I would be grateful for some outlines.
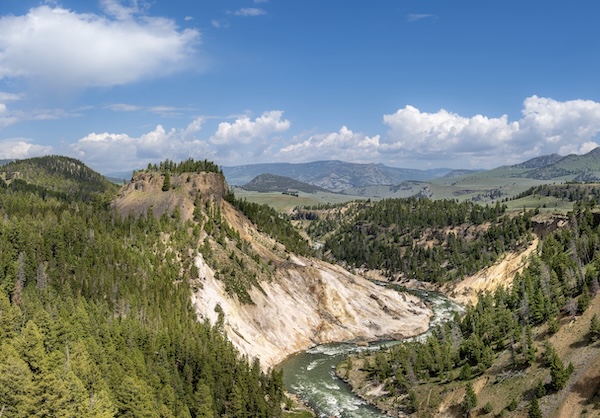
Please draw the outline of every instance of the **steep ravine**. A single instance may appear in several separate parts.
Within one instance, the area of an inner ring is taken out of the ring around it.
[[[419,298],[378,286],[340,267],[315,259],[298,257],[288,253],[283,246],[258,230],[243,213],[224,200],[228,187],[220,173],[196,173],[172,174],[169,191],[163,191],[164,176],[157,172],[137,172],[129,184],[123,187],[112,205],[122,215],[142,216],[151,212],[158,217],[178,211],[182,220],[192,220],[195,199],[201,198],[201,207],[215,205],[219,207],[222,220],[252,247],[252,252],[258,256],[263,264],[273,266],[268,278],[248,290],[252,304],[241,303],[236,295],[225,292],[225,284],[214,276],[222,267],[222,255],[236,254],[250,265],[251,260],[237,250],[234,245],[219,243],[205,235],[216,255],[210,259],[217,265],[210,265],[199,252],[194,260],[200,274],[194,285],[193,302],[200,320],[208,319],[214,324],[219,323],[220,316],[224,331],[240,352],[251,358],[259,358],[263,368],[273,367],[292,354],[322,343],[350,341],[356,342],[403,338],[419,334],[427,330],[432,312]]]
[[[291,354],[322,343],[349,341],[372,341],[382,339],[399,339],[419,334],[427,330],[432,312],[419,298],[408,294],[402,294],[376,285],[337,266],[313,259],[293,257],[285,268],[278,268],[272,281],[261,283],[262,291],[254,287],[250,292],[254,304],[240,304],[235,297],[230,297],[225,291],[223,283],[215,279],[214,272],[200,254],[196,259],[202,286],[193,295],[194,304],[200,319],[208,319],[213,323],[217,323],[220,309],[223,313],[223,327],[229,338],[241,352],[251,358],[258,357],[264,368],[273,367]]]

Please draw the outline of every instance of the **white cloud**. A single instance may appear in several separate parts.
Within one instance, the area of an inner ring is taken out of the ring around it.
[[[69,111],[59,108],[49,109],[41,108],[24,111],[20,110],[12,110],[4,103],[0,103],[0,130],[17,123],[25,121],[38,120],[54,120],[63,119],[82,116],[81,115],[80,111]],[[18,99],[13,96],[5,94],[5,98],[7,102]],[[3,98],[1,93],[0,95],[0,100]]]
[[[200,33],[193,29],[178,30],[173,20],[157,17],[133,17],[140,9],[138,2],[133,2],[133,7],[125,7],[115,0],[107,0],[102,3],[106,11],[117,19],[91,14],[81,14],[59,7],[42,6],[30,9],[26,15],[18,16],[7,15],[0,18],[0,79],[21,77],[37,81],[50,87],[61,88],[67,87],[78,88],[121,85],[152,77],[166,75],[185,68],[194,54],[194,47],[200,38]]]
[[[121,1],[117,0],[100,0],[100,4],[106,13],[120,20],[126,20],[130,19],[135,15],[142,13],[145,8],[146,10],[149,6],[143,1],[139,0],[131,0],[130,6],[124,6]]]
[[[282,120],[283,111],[270,111],[264,113],[253,121],[247,116],[240,117],[233,123],[223,122],[218,125],[217,132],[209,139],[215,144],[224,144],[237,143],[248,144],[255,139],[265,139],[273,134],[286,131],[290,128],[291,124],[288,120]]]
[[[529,131],[533,135],[537,135],[551,147],[579,144],[589,141],[600,132],[600,103],[589,100],[576,100],[561,102],[548,98],[541,98],[537,96],[531,96],[524,101],[523,118],[521,123],[524,129]]]
[[[114,104],[110,104],[105,107],[109,109],[118,112],[131,112],[138,111],[143,109],[143,107],[136,105],[127,104],[121,103],[118,103]]]
[[[383,121],[388,129],[385,135],[368,136],[361,133],[356,133],[344,126],[338,132],[314,134],[309,137],[298,137],[272,154],[277,160],[294,162],[311,161],[324,158],[363,162],[382,162],[392,166],[420,167],[430,163],[460,167],[491,168],[506,164],[513,164],[541,155],[556,153],[563,155],[571,153],[583,154],[590,151],[600,143],[600,103],[587,100],[560,101],[533,96],[525,99],[521,119],[511,122],[507,115],[492,117],[481,115],[467,117],[442,109],[434,113],[423,112],[409,105],[391,114],[383,115]]]
[[[116,112],[137,112],[141,111],[148,112],[160,115],[166,117],[171,117],[179,115],[179,111],[184,110],[191,110],[169,106],[160,105],[158,106],[142,106],[123,103],[116,103],[114,104],[109,104],[104,107]]]
[[[419,20],[436,18],[436,16],[432,14],[410,14],[408,15],[407,16],[407,21],[410,22],[414,22]]]
[[[325,159],[337,159],[355,162],[370,161],[378,157],[379,143],[380,137],[377,135],[370,137],[360,133],[356,133],[344,126],[337,132],[312,135],[306,140],[289,145],[281,149],[276,156],[284,161],[294,162],[309,161]]]
[[[493,168],[501,165],[518,163],[537,156],[554,153],[586,153],[596,147],[600,141],[600,103],[587,100],[560,101],[534,96],[525,99],[521,119],[512,121],[505,115],[494,117],[479,115],[467,117],[443,109],[433,113],[423,112],[410,105],[382,117],[388,131],[383,135],[367,135],[343,126],[336,132],[303,134],[287,139],[283,135],[291,129],[291,122],[283,117],[283,112],[278,110],[265,112],[260,117],[239,116],[233,121],[220,123],[203,139],[198,139],[205,123],[215,117],[206,116],[197,118],[183,128],[167,130],[160,125],[150,132],[134,137],[124,134],[90,134],[71,146],[75,156],[104,171],[145,166],[149,162],[154,162],[166,159],[207,158],[226,165],[279,161],[300,162],[328,159],[362,162],[380,162],[393,166],[421,168],[427,166],[447,166],[459,168]]]
[[[257,16],[266,15],[266,11],[262,9],[258,8],[242,8],[232,12],[236,16],[249,17],[253,17]]]
[[[595,138],[600,132],[600,103],[587,100],[575,100],[560,102],[552,99],[533,96],[525,99],[522,112],[523,116],[520,120],[511,122],[506,115],[496,118],[492,118],[480,115],[465,117],[443,110],[433,113],[422,112],[415,107],[407,106],[390,115],[384,115],[384,123],[390,128],[380,144],[380,153],[389,157],[395,154],[399,158],[411,157],[424,160],[443,159],[450,161],[457,161],[464,166],[478,166],[490,168],[505,164],[515,163],[540,155],[555,153],[565,154],[587,152],[596,146]]]
[[[382,148],[387,151],[409,151],[427,154],[446,152],[476,151],[480,152],[497,148],[499,143],[510,141],[519,130],[518,122],[509,123],[506,114],[499,118],[490,118],[480,115],[468,118],[449,112],[443,109],[435,113],[421,112],[413,106],[407,106],[390,115],[384,115],[384,123],[390,128]]]
[[[21,159],[45,155],[52,153],[52,146],[44,146],[31,143],[30,140],[18,138],[16,139],[9,139],[0,141],[0,159]]]
[[[22,99],[21,95],[12,93],[4,92],[0,92],[0,102],[3,103],[13,101],[17,101]]]
[[[195,134],[200,131],[203,119],[196,119],[183,129],[172,129],[168,131],[160,124],[154,130],[137,137],[132,137],[126,134],[102,133],[91,133],[70,146],[75,156],[98,170],[105,172],[136,167],[140,168],[151,162],[156,162],[169,158],[175,160],[183,160],[191,157],[199,159],[203,158],[213,159],[214,155],[207,142],[196,138]]]

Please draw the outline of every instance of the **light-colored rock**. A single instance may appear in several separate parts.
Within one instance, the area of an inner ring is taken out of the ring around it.
[[[489,267],[482,270],[471,276],[467,276],[461,281],[444,285],[439,290],[447,295],[452,299],[457,302],[464,305],[471,304],[476,305],[478,294],[482,292],[492,292],[502,286],[508,288],[512,285],[513,280],[516,274],[521,272],[526,265],[527,258],[534,252],[538,245],[539,241],[536,237],[529,246],[522,250],[508,253],[501,259]]]
[[[366,341],[413,336],[426,331],[428,327],[431,311],[416,297],[399,293],[374,284],[361,277],[353,275],[340,267],[316,260],[293,257],[287,268],[278,269],[273,281],[261,283],[262,291],[254,287],[250,292],[254,305],[241,305],[236,298],[227,295],[223,283],[215,279],[213,270],[206,264],[202,256],[197,255],[196,264],[200,272],[202,287],[193,294],[193,302],[200,319],[208,319],[213,323],[217,322],[218,314],[215,308],[219,304],[224,314],[224,330],[235,346],[250,358],[258,357],[264,368],[273,367],[292,353],[306,349],[317,344],[339,341]]]

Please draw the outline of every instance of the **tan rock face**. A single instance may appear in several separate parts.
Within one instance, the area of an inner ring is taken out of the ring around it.
[[[265,369],[274,366],[291,354],[321,343],[340,341],[368,341],[417,335],[427,330],[431,312],[417,297],[400,293],[376,285],[339,267],[317,260],[293,257],[286,269],[279,268],[273,281],[260,283],[262,290],[252,288],[251,295],[254,305],[244,305],[226,294],[223,284],[214,278],[214,273],[199,254],[195,262],[200,272],[202,288],[194,293],[193,302],[200,318],[216,323],[219,316],[215,308],[219,304],[224,314],[224,331],[241,352],[252,358],[257,356]]]
[[[153,172],[148,173],[140,172],[135,174],[130,183],[123,187],[117,198],[113,202],[114,207],[120,215],[125,216],[131,214],[136,216],[145,215],[150,209],[158,218],[164,213],[172,214],[174,210],[178,209],[183,220],[193,219],[194,201],[199,194],[202,202],[209,200],[220,202],[227,192],[228,187],[224,180],[223,175],[216,173],[196,173],[172,174],[170,178],[171,188],[166,192],[162,191],[164,177],[161,173]]]
[[[525,266],[528,258],[535,250],[539,243],[539,239],[534,239],[528,247],[518,252],[512,252],[507,254],[500,260],[491,266],[480,271],[473,275],[465,277],[462,281],[454,283],[447,284],[441,287],[440,291],[446,294],[455,301],[464,305],[471,304],[476,305],[478,294],[482,292],[493,292],[500,287],[510,287],[516,274],[521,272]]]

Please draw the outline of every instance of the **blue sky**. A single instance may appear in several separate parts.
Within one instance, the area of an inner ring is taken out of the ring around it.
[[[600,5],[596,0],[528,2],[518,1],[379,0],[374,2],[297,0],[68,0],[60,1],[0,0],[0,158],[20,158],[48,154],[75,156],[102,173],[138,168],[163,159],[207,158],[223,166],[269,162],[302,162],[331,159],[415,168],[490,168],[552,153],[585,153],[600,144],[600,27],[597,23]]]

